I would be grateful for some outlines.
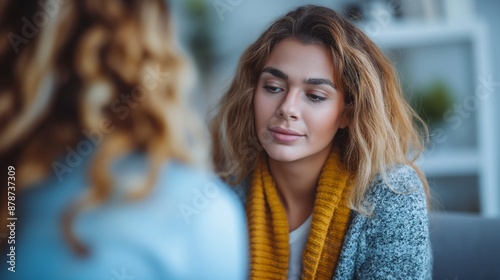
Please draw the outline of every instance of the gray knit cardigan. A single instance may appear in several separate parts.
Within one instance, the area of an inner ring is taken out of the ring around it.
[[[387,180],[389,184],[385,183],[381,176],[377,176],[371,184],[365,200],[373,209],[372,214],[368,217],[352,211],[348,228],[333,279],[431,279],[432,265],[432,257],[429,233],[425,191],[421,182],[414,169],[408,166],[399,166],[391,169],[388,173]],[[245,181],[234,188],[245,204],[249,180]]]

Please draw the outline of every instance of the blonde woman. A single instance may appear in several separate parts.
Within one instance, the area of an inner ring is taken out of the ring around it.
[[[431,275],[431,256],[428,226],[427,199],[428,186],[424,177],[413,161],[422,149],[423,141],[413,122],[417,117],[405,101],[393,66],[376,45],[359,29],[330,9],[316,6],[302,6],[276,20],[242,55],[235,77],[220,104],[220,110],[212,122],[213,158],[217,170],[226,181],[234,185],[246,206],[250,242],[252,279],[429,279]]]
[[[115,0],[59,1],[3,1],[0,5],[0,64],[3,72],[0,78],[0,146],[2,190],[1,194],[2,248],[0,279],[245,279],[247,274],[247,244],[243,210],[236,196],[221,182],[204,170],[209,166],[199,159],[203,147],[197,122],[188,108],[181,82],[187,77],[184,62],[175,46],[169,16],[169,7],[164,0]]]

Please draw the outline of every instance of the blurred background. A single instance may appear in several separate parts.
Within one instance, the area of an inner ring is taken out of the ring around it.
[[[277,0],[273,1],[251,0],[173,0],[174,19],[181,44],[192,57],[199,78],[192,98],[195,105],[208,122],[219,99],[231,81],[241,54],[265,29],[271,21],[295,7],[306,4],[316,4],[330,7],[350,18],[383,49],[394,63],[400,75],[405,96],[419,114],[428,122],[431,136],[427,150],[418,161],[428,177],[432,192],[434,211],[474,213],[489,217],[500,217],[500,152],[500,130],[498,122],[500,114],[500,55],[496,50],[500,49],[500,17],[500,1],[494,0],[353,0],[335,1]]]

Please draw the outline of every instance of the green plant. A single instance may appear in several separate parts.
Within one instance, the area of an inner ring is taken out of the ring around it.
[[[418,89],[410,95],[410,103],[420,117],[430,125],[438,124],[442,122],[444,117],[445,112],[451,108],[453,101],[451,89],[449,87],[446,83],[440,80],[433,81],[433,83],[426,87]]]
[[[185,3],[189,16],[192,20],[192,33],[188,40],[188,46],[193,55],[196,62],[202,73],[206,74],[210,73],[212,65],[214,64],[214,55],[213,28],[214,24],[212,15],[209,11],[209,7],[206,3],[206,1],[200,0],[187,0]]]

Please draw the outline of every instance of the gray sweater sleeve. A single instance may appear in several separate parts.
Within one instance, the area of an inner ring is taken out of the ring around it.
[[[360,227],[358,248],[359,252],[355,270],[355,279],[431,279],[431,257],[430,242],[428,226],[428,217],[425,192],[422,183],[414,170],[407,166],[400,166],[390,171],[388,175],[388,183],[379,178],[374,184],[371,192],[368,197],[374,208],[371,217],[356,216],[359,219],[363,219],[360,224],[365,224]]]

